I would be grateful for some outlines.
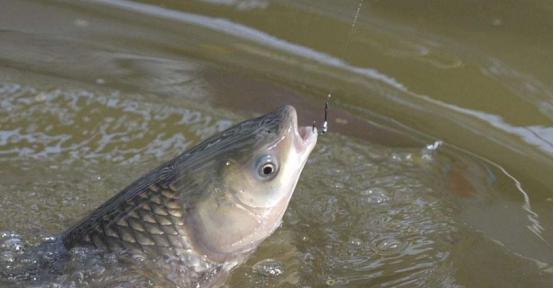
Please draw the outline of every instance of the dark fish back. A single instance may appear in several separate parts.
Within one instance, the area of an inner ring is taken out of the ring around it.
[[[129,186],[97,209],[87,218],[62,234],[64,246],[68,249],[78,245],[89,244],[110,251],[125,250],[164,254],[174,254],[178,255],[181,250],[186,248],[186,233],[184,227],[184,216],[179,196],[171,183],[175,176],[171,163],[153,171]]]

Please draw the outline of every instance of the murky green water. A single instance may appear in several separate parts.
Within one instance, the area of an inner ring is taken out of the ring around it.
[[[545,1],[510,2],[372,1],[362,1],[356,24],[351,26],[359,1],[278,1],[250,0],[158,1],[2,1],[0,5],[0,226],[0,260],[2,270],[19,265],[11,260],[20,252],[71,225],[143,173],[228,125],[286,104],[295,105],[304,124],[320,119],[325,96],[332,91],[331,133],[321,138],[305,169],[281,228],[244,264],[235,270],[227,282],[229,287],[546,287],[552,286],[552,3]],[[51,280],[51,286],[131,287],[163,284],[135,275],[109,261],[77,251],[67,273]],[[444,144],[432,147],[439,139]]]

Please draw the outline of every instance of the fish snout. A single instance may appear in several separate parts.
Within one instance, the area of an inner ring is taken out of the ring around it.
[[[287,131],[293,135],[294,139],[295,146],[298,152],[303,153],[307,152],[308,154],[313,149],[315,145],[317,140],[318,132],[317,128],[310,126],[298,126],[298,118],[296,110],[293,106],[289,105],[285,105],[278,110],[278,113],[282,116],[283,126],[283,130]]]

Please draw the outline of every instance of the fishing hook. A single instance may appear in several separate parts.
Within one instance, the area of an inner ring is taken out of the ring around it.
[[[328,111],[329,103],[331,96],[330,92],[325,103],[324,112],[324,120],[322,125],[319,130],[320,131],[319,134],[324,134],[328,132]],[[314,119],[312,126],[312,132],[314,132],[314,134],[317,130],[316,126],[316,122]]]

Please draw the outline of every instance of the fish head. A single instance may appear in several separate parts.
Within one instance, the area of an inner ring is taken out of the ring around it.
[[[249,153],[241,153],[241,156],[228,159],[225,175],[225,186],[231,188],[227,191],[233,194],[239,205],[253,209],[284,211],[292,194],[309,155],[317,142],[317,132],[310,127],[298,127],[296,110],[291,106],[285,106],[276,112],[265,115],[260,120],[260,128],[255,135],[256,141]]]
[[[310,126],[298,127],[297,114],[293,106],[285,106],[276,111],[235,125],[212,139],[213,156],[204,162],[211,166],[212,175],[205,175],[200,178],[211,179],[205,187],[210,192],[189,207],[187,217],[188,227],[196,247],[212,260],[224,260],[251,251],[278,227],[285,212],[304,166],[317,141],[317,130]]]

